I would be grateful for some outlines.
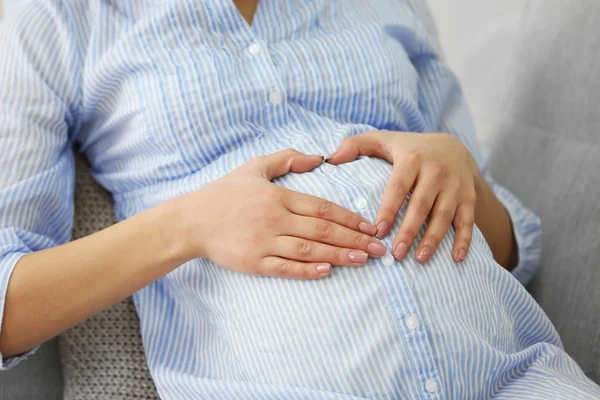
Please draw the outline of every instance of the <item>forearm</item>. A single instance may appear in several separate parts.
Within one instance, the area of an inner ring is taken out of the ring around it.
[[[88,237],[60,246],[26,255],[16,265],[9,283],[0,338],[0,350],[5,357],[20,354],[59,334],[80,322],[118,302],[161,277],[188,260],[183,241],[178,231],[179,213],[177,200],[156,207]]]
[[[475,211],[475,223],[482,233],[491,249],[495,260],[499,264],[510,271],[518,264],[518,248],[514,236],[512,224],[507,211],[488,184],[482,176],[477,176],[476,183],[477,201]]]

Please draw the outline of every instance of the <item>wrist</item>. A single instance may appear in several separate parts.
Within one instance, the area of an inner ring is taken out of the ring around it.
[[[160,235],[163,241],[166,245],[166,250],[167,256],[171,261],[180,265],[192,259],[202,257],[202,253],[199,248],[198,244],[197,229],[193,229],[193,221],[191,221],[187,196],[182,196],[170,200],[157,207],[160,208],[159,225],[161,230]]]

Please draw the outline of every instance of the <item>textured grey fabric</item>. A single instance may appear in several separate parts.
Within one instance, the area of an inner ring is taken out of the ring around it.
[[[532,2],[523,21],[523,42],[515,57],[516,74],[511,98],[507,100],[508,114],[494,149],[490,165],[494,176],[541,216],[544,233],[544,249],[541,269],[530,286],[530,291],[549,316],[559,332],[568,353],[577,361],[588,376],[600,384],[600,26],[596,23],[600,17],[600,3],[586,0],[537,0]]]
[[[63,366],[64,388],[64,400],[84,400],[159,399],[146,362],[140,332],[139,320],[132,300],[129,298],[122,302],[64,333],[59,337],[61,361]],[[112,225],[115,221],[111,196],[99,187],[90,177],[89,168],[83,158],[78,156],[76,160],[76,176],[75,213],[73,235],[74,240],[91,234]]]
[[[62,398],[63,388],[57,341],[53,340],[45,344],[33,355],[13,369],[0,373],[0,400],[59,400]]]

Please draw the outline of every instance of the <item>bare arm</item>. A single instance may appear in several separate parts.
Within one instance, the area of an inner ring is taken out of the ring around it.
[[[318,279],[330,275],[332,265],[356,267],[364,265],[369,257],[382,257],[386,252],[385,245],[371,237],[377,229],[362,217],[328,201],[282,188],[270,182],[273,178],[292,172],[300,173],[309,171],[321,164],[322,156],[308,156],[290,150],[256,158],[202,189],[171,200],[93,235],[64,245],[26,255],[16,265],[9,283],[0,339],[0,352],[8,357],[23,353],[126,297],[194,258],[207,258],[226,268],[248,274],[299,279]]]
[[[186,261],[182,241],[177,234],[178,219],[176,202],[169,202],[147,211],[95,234],[61,246],[29,254],[22,257],[14,269],[7,292],[5,310],[0,338],[0,352],[6,357],[20,354],[53,337],[128,296],[169,272]]]
[[[511,221],[505,208],[483,177],[479,176],[475,181],[475,187],[477,194],[477,200],[475,210],[475,222],[482,233],[491,249],[497,263],[510,271],[518,265],[518,249],[515,238]]]

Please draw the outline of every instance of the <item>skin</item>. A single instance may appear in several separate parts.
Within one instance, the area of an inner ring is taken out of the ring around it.
[[[355,267],[363,266],[369,257],[381,257],[388,250],[374,236],[376,227],[361,216],[323,199],[285,189],[270,182],[274,178],[291,172],[300,173],[307,172],[322,164],[323,156],[306,156],[291,149],[254,159],[200,190],[168,201],[88,237],[22,257],[15,267],[8,287],[0,341],[0,350],[5,358],[20,354],[61,333],[80,322],[118,302],[165,275],[184,263],[195,258],[208,258],[225,268],[251,275],[298,279],[319,279],[331,274],[332,265]]]
[[[426,263],[432,256],[452,224],[455,229],[455,240],[452,257],[458,262],[464,261],[469,250],[474,222],[478,226],[490,246],[496,261],[505,268],[512,270],[518,262],[518,253],[509,217],[504,207],[482,176],[474,159],[466,147],[455,137],[445,134],[427,134],[385,131],[372,131],[346,139],[341,144],[338,150],[328,157],[327,161],[333,164],[341,164],[355,160],[359,156],[371,156],[381,158],[393,164],[393,170],[384,194],[381,206],[376,219],[377,237],[382,238],[388,234],[407,195],[412,191],[408,206],[392,248],[393,255],[399,260],[404,260],[417,234],[427,217],[431,216],[426,232],[415,253],[417,262]]]
[[[489,244],[497,262],[509,269],[516,264],[516,247],[509,218],[504,208],[480,174],[471,156],[460,142],[448,135],[426,135],[401,132],[369,132],[346,140],[328,161],[334,164],[350,162],[360,155],[379,157],[393,163],[394,167],[375,226],[362,217],[328,201],[282,188],[271,183],[272,179],[290,172],[301,173],[310,171],[322,163],[322,156],[305,156],[292,150],[256,158],[202,189],[166,202],[95,234],[60,246],[26,255],[17,263],[9,283],[0,338],[0,350],[5,358],[21,354],[118,302],[194,258],[208,258],[223,267],[246,274],[296,279],[318,279],[330,275],[332,265],[355,267],[363,266],[369,257],[381,257],[387,250],[373,235],[382,238],[387,234],[407,193],[413,191],[406,214],[394,243],[395,257],[403,260],[427,214],[431,214],[429,227],[415,255],[420,262],[428,261],[451,224],[455,225],[456,235],[453,256],[456,261],[463,261],[469,248],[473,223],[476,222]],[[245,19],[250,25],[259,0],[233,0]]]

